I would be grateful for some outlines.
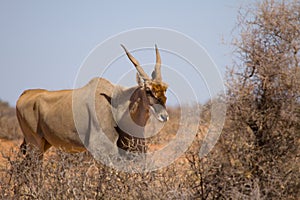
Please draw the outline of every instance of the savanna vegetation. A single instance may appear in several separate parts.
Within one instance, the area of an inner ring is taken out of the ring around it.
[[[227,92],[226,97],[220,97],[227,105],[227,114],[222,133],[217,143],[209,154],[203,158],[199,158],[199,150],[209,126],[212,102],[205,103],[202,108],[200,124],[193,124],[199,128],[197,134],[188,150],[178,159],[169,166],[156,171],[141,173],[132,173],[120,172],[95,161],[89,153],[68,154],[53,148],[46,153],[43,163],[36,156],[33,148],[31,157],[26,159],[19,151],[17,146],[22,138],[17,122],[14,109],[4,102],[0,103],[0,142],[2,153],[0,162],[0,199],[298,199],[300,195],[300,153],[299,149],[300,139],[300,1],[279,1],[265,0],[241,10],[235,31],[240,35],[231,42],[234,49],[233,56],[234,64],[228,67],[226,78]],[[176,134],[180,115],[180,108],[169,108],[170,119],[158,137],[152,139],[152,144],[159,146],[167,142]],[[4,149],[4,144],[8,141],[16,141],[11,150]]]

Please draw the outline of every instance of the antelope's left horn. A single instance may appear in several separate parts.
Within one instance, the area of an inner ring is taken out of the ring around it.
[[[150,79],[143,69],[140,65],[138,61],[128,52],[124,45],[121,44],[122,49],[123,48],[131,62],[133,63],[137,70],[141,78],[145,81]]]
[[[156,55],[156,62],[154,70],[152,73],[152,80],[155,80],[160,82],[162,81],[161,70],[161,59],[159,51],[157,47],[157,45],[155,45]]]

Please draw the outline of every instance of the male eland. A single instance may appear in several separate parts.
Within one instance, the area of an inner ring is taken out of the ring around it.
[[[161,68],[161,60],[158,48],[155,45],[156,55],[156,63],[151,79],[145,72],[137,60],[130,54],[126,48],[122,45],[126,54],[137,70],[137,86],[126,88],[118,85],[114,85],[104,78],[94,78],[86,85],[81,88],[71,90],[49,91],[41,89],[33,89],[24,91],[17,101],[16,107],[17,117],[22,131],[24,135],[24,140],[21,146],[22,153],[26,154],[26,145],[36,146],[41,155],[45,152],[52,146],[59,148],[67,152],[81,152],[87,150],[86,146],[89,141],[84,141],[80,135],[84,138],[89,138],[92,123],[96,123],[100,124],[101,130],[115,147],[130,152],[146,152],[145,142],[143,132],[146,125],[151,115],[160,122],[166,122],[169,117],[166,108],[166,96],[167,84],[162,81]],[[90,113],[90,109],[96,109],[96,117],[86,117],[81,120],[80,134],[78,129],[74,115],[74,99],[80,99],[82,105],[75,113]],[[85,101],[92,90],[94,90],[94,97],[95,107],[91,108]],[[127,128],[131,126],[129,123],[133,123],[142,129]],[[142,133],[134,133],[139,130]]]

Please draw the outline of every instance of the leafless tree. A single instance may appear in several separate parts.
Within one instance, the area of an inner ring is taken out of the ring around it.
[[[237,165],[245,176],[256,182],[261,197],[272,198],[284,197],[289,198],[299,196],[299,163],[300,113],[300,1],[279,1],[265,0],[248,9],[241,12],[237,28],[240,36],[233,41],[235,49],[234,53],[236,57],[234,66],[229,70],[228,79],[228,100],[229,104],[227,125],[225,131],[227,150],[232,153],[232,165]]]

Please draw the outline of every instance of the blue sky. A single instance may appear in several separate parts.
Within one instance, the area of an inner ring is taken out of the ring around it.
[[[225,66],[231,65],[231,46],[222,44],[222,40],[229,43],[232,37],[231,32],[235,25],[237,14],[240,7],[251,2],[245,0],[209,1],[160,1],[156,0],[150,1],[34,1],[11,1],[1,0],[0,5],[0,91],[0,99],[15,105],[16,100],[23,90],[31,88],[42,88],[53,90],[72,88],[79,68],[82,63],[92,49],[100,43],[112,36],[131,29],[146,27],[158,27],[176,30],[187,35],[195,40],[205,48],[224,76]]]

